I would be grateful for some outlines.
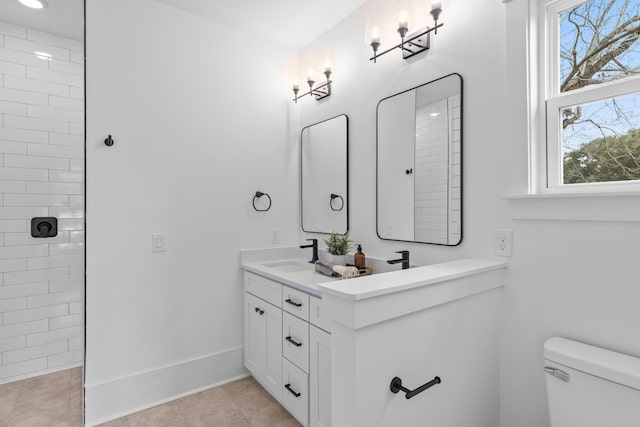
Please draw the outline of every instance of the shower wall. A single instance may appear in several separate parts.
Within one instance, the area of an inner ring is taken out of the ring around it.
[[[81,365],[83,360],[84,284],[84,99],[84,48],[82,42],[0,22],[0,383]],[[59,229],[57,237],[44,239],[31,237],[30,230],[31,217],[57,216]]]

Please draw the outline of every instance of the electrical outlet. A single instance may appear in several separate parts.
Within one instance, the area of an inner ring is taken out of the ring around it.
[[[496,230],[495,234],[494,253],[497,256],[508,257],[512,257],[512,250],[513,234],[512,230],[502,229],[504,230]]]
[[[273,229],[271,230],[272,244],[276,244],[280,243],[280,230],[278,229]]]

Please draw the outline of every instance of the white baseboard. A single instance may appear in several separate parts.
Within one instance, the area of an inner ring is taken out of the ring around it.
[[[244,366],[243,346],[214,354],[135,374],[100,383],[85,385],[85,426],[90,427],[195,393],[247,376],[248,372]]]

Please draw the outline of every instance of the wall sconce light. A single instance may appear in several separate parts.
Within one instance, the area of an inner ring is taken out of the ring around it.
[[[299,95],[300,88],[298,84],[294,83],[292,89],[294,93],[294,102],[307,95],[314,96],[317,102],[318,101],[331,95],[331,82],[330,77],[332,73],[332,67],[328,59],[325,63],[324,71],[323,73],[326,78],[325,82],[314,87],[315,82],[312,69],[309,70],[307,78],[307,84],[309,87],[309,91]]]
[[[399,17],[398,29],[397,30],[401,38],[400,43],[378,54],[378,49],[380,46],[380,28],[376,26],[371,29],[371,39],[370,44],[373,50],[373,57],[369,58],[376,63],[377,58],[397,48],[401,49],[403,55],[403,59],[407,59],[411,57],[427,50],[430,48],[430,37],[431,33],[437,34],[437,29],[443,25],[442,23],[438,24],[438,20],[442,11],[442,7],[441,2],[433,2],[430,13],[434,20],[434,27],[425,27],[407,36],[408,28],[408,22],[407,15],[405,11],[400,12]]]

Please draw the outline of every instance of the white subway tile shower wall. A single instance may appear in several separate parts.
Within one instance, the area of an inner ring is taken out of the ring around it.
[[[461,188],[460,145],[461,139],[460,96],[456,96],[418,108],[416,114],[415,196],[415,241],[452,244],[460,240],[461,227],[459,222],[461,205],[460,198]]]
[[[1,383],[81,364],[83,355],[84,230],[83,217],[84,182],[83,167],[84,159],[83,46],[82,42],[0,22],[0,194],[0,373]],[[34,239],[30,234],[30,219],[36,216],[53,216],[59,219],[58,237],[46,239]],[[33,52],[47,52],[53,59],[41,59]]]

